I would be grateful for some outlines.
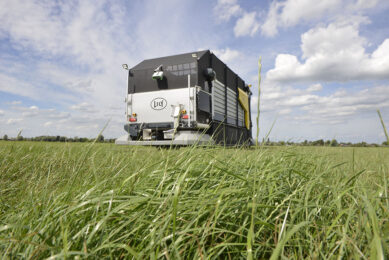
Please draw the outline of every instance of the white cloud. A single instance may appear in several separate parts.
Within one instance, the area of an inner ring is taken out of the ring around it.
[[[369,44],[366,38],[359,36],[359,23],[339,21],[330,24],[326,27],[317,27],[310,30],[301,36],[302,62],[296,56],[288,54],[280,54],[276,56],[275,67],[267,72],[267,79],[275,81],[283,82],[304,81],[308,82],[315,81],[321,81],[325,82],[334,81],[339,81],[344,82],[352,80],[389,79],[389,39],[386,39],[372,54],[366,53],[365,47]],[[359,20],[362,22],[367,20]]]
[[[237,0],[219,0],[213,10],[214,14],[215,14],[219,21],[228,22],[232,17],[236,17],[237,19],[235,23],[234,29],[233,29],[235,37],[249,36],[253,36],[259,31],[260,25],[257,19],[257,12],[253,11],[254,12],[248,12],[243,9],[237,2]]]
[[[359,35],[359,25],[365,23],[369,22],[367,18],[363,17],[354,17],[349,19],[336,22],[329,24],[327,27],[319,26],[310,30],[302,35],[301,38],[302,43],[301,47],[303,54],[303,58],[307,58],[316,55],[327,55],[336,56],[344,53],[347,57],[352,56],[359,56],[364,54],[364,48],[367,44],[367,40]]]
[[[303,95],[295,96],[291,96],[285,100],[283,101],[283,105],[291,107],[296,106],[300,106],[312,104],[317,103],[319,99],[318,96],[309,94],[305,94]]]
[[[70,117],[72,115],[68,112],[62,112],[51,109],[50,109],[46,111],[47,118],[52,119],[66,119]]]
[[[323,89],[323,86],[319,83],[311,85],[307,88],[308,93],[309,92],[314,92],[319,91]]]
[[[318,18],[325,13],[331,11],[335,9],[340,5],[342,1],[338,0],[315,1],[305,0],[288,0],[284,2],[284,4],[280,16],[281,22],[283,26],[292,26],[297,24],[300,20],[304,21]]]
[[[127,34],[122,33],[122,41],[113,41],[113,34],[121,29],[125,20],[122,12],[116,12],[115,15],[109,15],[115,10],[115,5],[111,8],[105,8],[105,1],[83,1],[78,3],[66,2],[56,2],[48,1],[44,2],[34,1],[27,2],[15,0],[16,1],[6,2],[2,1],[0,4],[0,29],[4,34],[8,34],[11,40],[21,48],[27,48],[31,47],[41,53],[56,55],[72,55],[74,59],[83,64],[94,65],[96,70],[112,62],[109,60],[117,55],[112,51],[122,45],[123,41],[128,40]],[[100,11],[105,9],[105,13]]]
[[[91,94],[93,91],[93,83],[94,83],[92,79],[93,75],[89,75],[81,74],[77,71],[73,69],[64,68],[50,63],[45,62],[44,64],[43,62],[38,65],[36,73],[40,74],[42,79],[53,84],[62,86],[64,88],[78,94],[82,93],[87,94]]]
[[[33,105],[29,107],[20,106],[14,107],[7,111],[7,114],[9,114],[12,116],[22,115],[23,120],[27,120],[31,118],[34,118],[33,122],[38,122],[39,120],[38,119],[46,120],[49,119],[55,119],[55,120],[68,118],[72,115],[68,112],[59,111],[57,110],[52,108],[48,109],[40,109],[37,105]]]
[[[78,3],[68,2],[45,2],[31,1],[27,3],[20,1],[13,1],[9,3],[0,2],[0,30],[7,34],[14,47],[22,52],[28,50],[44,58],[33,66],[34,82],[26,82],[8,74],[7,76],[21,84],[7,84],[11,87],[0,86],[1,90],[11,93],[40,99],[42,93],[48,95],[48,92],[41,87],[50,83],[72,91],[71,95],[62,93],[60,97],[70,102],[73,98],[66,98],[77,93],[94,92],[89,94],[89,99],[96,99],[104,108],[119,97],[120,90],[118,88],[122,82],[120,66],[122,60],[128,59],[126,47],[130,41],[129,33],[124,30],[126,21],[119,6],[112,4],[107,8],[105,1],[98,2],[90,1],[83,1]],[[68,69],[62,65],[53,65],[53,58],[65,58],[72,62]],[[24,69],[28,73],[32,68]],[[107,91],[109,85],[114,87]],[[50,91],[55,93],[58,97],[58,91]]]
[[[227,63],[233,61],[237,59],[243,55],[240,51],[231,49],[227,47],[228,48],[222,49],[217,49],[213,51],[222,61]]]
[[[40,112],[39,108],[36,106],[30,106],[30,107],[26,109],[26,111],[22,113],[22,116],[25,117],[32,117],[37,116]]]
[[[344,123],[366,112],[375,113],[375,109],[389,109],[389,85],[375,86],[370,86],[356,91],[343,89],[339,89],[328,94],[324,95],[313,94],[312,88],[316,90],[322,87],[319,83],[304,89],[290,86],[278,85],[265,80],[261,97],[261,112],[276,112],[280,115],[290,115],[290,119],[297,121],[308,121],[317,124],[327,124]]]
[[[20,73],[7,75],[0,71],[0,91],[20,96],[29,98],[35,101],[50,100],[56,100],[57,103],[70,102],[78,99],[79,97],[74,95],[67,92],[65,93],[63,92],[59,94],[58,89],[53,88],[52,86],[48,86],[47,81],[43,81],[47,76],[45,73],[41,74],[33,69],[28,69],[26,65],[23,66],[26,72],[22,75],[27,77],[25,78],[20,76]],[[7,102],[7,104],[17,106],[23,103],[20,101]],[[9,62],[8,66],[13,66],[13,64]],[[61,83],[60,79],[55,83]],[[54,77],[51,81],[55,81]],[[28,78],[32,76],[33,79]]]
[[[122,109],[112,109],[112,105],[122,101],[125,91],[125,74],[121,69],[120,64],[133,62],[130,56],[132,46],[139,44],[132,40],[133,31],[127,31],[129,19],[125,19],[125,13],[122,5],[104,1],[60,2],[53,2],[31,1],[27,3],[17,0],[7,3],[0,1],[0,36],[9,39],[10,45],[21,57],[1,53],[0,76],[0,90],[15,95],[27,97],[36,101],[43,101],[67,108],[81,104],[87,101],[93,104],[100,104],[96,110],[86,109],[79,111],[77,115],[99,111],[101,115],[107,113],[116,114],[117,119],[113,120],[117,125],[116,135],[123,132],[122,127],[118,122],[122,115]],[[73,118],[69,112],[63,111],[44,109],[33,110],[25,108],[19,110],[14,108],[6,113],[19,111],[13,115],[21,115],[25,119],[24,124],[33,126],[37,129],[47,121]],[[106,118],[94,119],[106,122]],[[34,116],[35,121],[27,119]]]
[[[0,4],[0,29],[4,34],[8,34],[12,40],[19,42],[21,46],[25,47],[33,44],[36,49],[41,50],[50,50],[54,53],[59,51],[58,46],[57,38],[61,36],[57,34],[59,30],[60,32],[61,22],[62,21],[54,19],[54,17],[50,17],[50,12],[55,6],[54,2],[38,3],[32,1],[23,3],[18,1],[7,2],[3,1]],[[23,16],[23,20],[19,18]]]
[[[366,14],[372,9],[378,6],[384,9],[389,7],[388,3],[381,0],[328,0],[322,1],[300,0],[273,0],[270,4],[265,19],[259,23],[259,14],[255,11],[251,12],[243,9],[236,0],[219,0],[214,8],[214,13],[220,21],[228,22],[233,17],[237,18],[234,28],[234,34],[236,37],[249,36],[254,36],[260,28],[262,34],[268,37],[273,37],[278,34],[279,28],[287,28],[302,24],[307,24],[313,22],[325,21],[327,22],[341,19],[345,17],[360,16]]]
[[[76,104],[71,106],[70,108],[73,110],[85,112],[90,113],[94,113],[98,111],[92,108],[94,107],[90,104],[86,102],[84,102],[82,103]]]
[[[49,121],[48,121],[44,123],[44,127],[48,127],[52,126],[53,122]]]
[[[352,3],[348,6],[351,8],[357,9],[357,10],[361,9],[372,8],[376,6],[381,1],[379,0],[357,0],[356,3]]]
[[[217,17],[218,19],[222,21],[226,21],[230,20],[231,17],[234,17],[240,15],[243,11],[241,7],[237,4],[237,0],[218,0],[217,4],[214,8],[214,13]]]
[[[76,110],[86,110],[90,105],[86,102],[84,102],[76,105],[72,105],[71,108],[71,109]]]
[[[280,115],[286,115],[291,113],[292,111],[292,109],[288,108],[284,109],[281,109],[279,112]]]
[[[318,21],[324,17],[327,19],[335,19],[341,17],[348,16],[363,12],[365,10],[377,6],[379,0],[330,0],[322,1],[300,0],[289,0],[283,1],[273,0],[270,5],[266,20],[263,23],[261,27],[262,34],[266,36],[273,37],[278,33],[278,29],[291,27],[301,23],[313,21]]]
[[[278,9],[283,5],[275,1],[273,1],[270,6],[269,11],[267,15],[267,17],[265,21],[261,26],[261,28],[262,34],[267,35],[265,36],[271,37],[275,36],[278,32]]]
[[[21,96],[33,98],[31,99],[39,99],[40,97],[39,93],[39,89],[32,85],[28,83],[13,77],[3,74],[0,71],[0,91],[1,91]]]
[[[238,19],[234,28],[234,33],[236,37],[245,36],[253,36],[258,30],[260,25],[257,20],[256,18],[257,14],[256,12],[251,12],[249,13],[244,13],[244,15]]]
[[[20,122],[24,119],[20,118],[10,118],[8,119],[6,124],[11,125],[11,124],[15,124]]]
[[[0,116],[4,116],[4,111],[2,110],[0,110]]]
[[[92,117],[90,115],[80,112],[72,113],[58,111],[57,109],[41,109],[36,106],[25,107],[19,106],[5,111],[4,125],[1,130],[1,134],[16,134],[16,128],[23,128],[23,136],[55,135],[76,136],[85,136],[89,137],[96,136],[103,127],[107,120],[104,116],[98,114]],[[105,132],[109,136],[119,136],[115,129],[115,125],[120,124],[120,120],[114,118]]]

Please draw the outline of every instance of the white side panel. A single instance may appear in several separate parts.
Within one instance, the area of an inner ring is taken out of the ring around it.
[[[189,112],[190,109],[191,115],[192,120],[195,120],[195,110],[194,103],[196,92],[194,87],[191,87],[191,97],[192,95],[191,109],[188,108],[189,98],[189,93],[188,88],[183,88],[177,89],[156,91],[131,94],[128,95],[128,100],[131,100],[131,104],[129,101],[127,108],[130,116],[133,112],[137,114],[137,123],[152,123],[173,122],[172,111],[172,106],[176,106],[181,104],[184,109]]]

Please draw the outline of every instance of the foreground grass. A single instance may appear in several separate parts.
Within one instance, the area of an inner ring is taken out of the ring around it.
[[[123,147],[107,144],[79,144],[8,142],[0,142],[0,258],[62,258],[78,256],[92,258],[166,258],[170,259],[221,258],[330,258],[335,257],[376,259],[389,254],[389,205],[388,190],[389,148],[335,148],[321,147],[263,148],[256,150],[213,148],[183,148],[175,150],[160,150],[150,147]]]

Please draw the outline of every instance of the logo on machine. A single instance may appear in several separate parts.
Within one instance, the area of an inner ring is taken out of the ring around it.
[[[167,101],[163,98],[156,98],[152,100],[150,104],[151,108],[155,110],[160,110],[164,109],[167,105]]]

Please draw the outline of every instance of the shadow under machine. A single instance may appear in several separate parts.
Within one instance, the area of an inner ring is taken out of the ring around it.
[[[249,86],[225,64],[210,51],[206,50],[146,60],[131,68],[123,65],[128,71],[128,91],[125,99],[126,107],[126,121],[124,128],[127,134],[117,139],[115,144],[128,145],[188,145],[197,144],[248,145],[252,143],[250,106],[251,92]]]

